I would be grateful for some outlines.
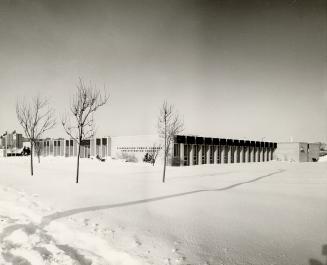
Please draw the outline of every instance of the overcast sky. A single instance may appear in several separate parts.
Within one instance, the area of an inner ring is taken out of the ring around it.
[[[99,135],[131,135],[156,133],[156,123],[160,104],[166,99],[175,106],[184,118],[185,133],[209,136],[272,140],[277,141],[287,141],[291,137],[296,141],[327,141],[327,135],[327,37],[326,0],[296,1],[264,1],[203,1],[181,0],[81,1],[65,1],[1,0],[0,8],[0,131],[17,129],[22,131],[17,122],[14,103],[18,97],[27,99],[39,93],[49,98],[58,115],[68,109],[70,99],[76,88],[78,77],[91,81],[101,88],[105,85],[111,93],[109,103],[96,114],[97,130]],[[48,135],[57,137],[65,135],[59,123]]]

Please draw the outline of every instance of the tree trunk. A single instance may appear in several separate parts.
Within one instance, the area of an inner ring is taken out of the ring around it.
[[[164,164],[163,177],[163,183],[165,183],[165,179],[166,167],[166,154],[165,152],[164,159]]]
[[[31,172],[31,176],[33,176],[33,143],[34,142],[30,141],[31,147],[30,156],[30,160]]]
[[[76,183],[80,182],[79,181],[79,166],[80,152],[80,144],[78,144],[78,148],[77,163],[77,168]]]
[[[164,162],[163,177],[163,183],[165,183],[165,178],[166,168],[167,152],[167,134],[166,129],[167,131],[166,125],[166,116],[164,122],[165,122],[164,127],[165,125],[165,133],[164,138],[165,136],[164,143]]]

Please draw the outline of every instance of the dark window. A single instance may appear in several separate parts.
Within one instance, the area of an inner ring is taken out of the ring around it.
[[[184,165],[189,165],[189,146],[185,144],[184,147]]]
[[[70,146],[73,146],[73,140],[70,140]]]
[[[213,164],[214,163],[213,159],[214,161],[214,146],[210,146],[210,164]]]
[[[69,146],[69,140],[66,140],[66,146]]]
[[[239,147],[236,147],[237,157],[237,163],[241,162],[240,161],[240,152]]]
[[[197,149],[197,145],[193,145],[193,164],[196,165],[197,165],[197,151],[198,153]]]
[[[96,145],[101,145],[101,139],[96,139]]]
[[[200,147],[202,151],[202,164],[205,164],[206,162],[206,146],[200,146]]]
[[[174,144],[174,157],[178,157],[180,153],[179,150],[179,144]]]

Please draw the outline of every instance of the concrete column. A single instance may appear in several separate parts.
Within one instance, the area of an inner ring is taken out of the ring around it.
[[[235,146],[234,149],[234,163],[238,163],[237,159],[238,157],[238,146]]]
[[[217,164],[218,152],[218,146],[214,145],[216,146],[213,146],[214,150],[214,154],[213,159],[214,159],[213,163],[216,164]]]
[[[262,162],[266,161],[266,147],[263,147],[263,151],[262,154],[263,152],[262,157]]]
[[[205,146],[206,150],[206,164],[210,164],[210,146],[207,145]]]
[[[199,145],[198,148],[199,149],[198,152],[198,165],[202,165],[202,159],[203,145]]]
[[[226,146],[227,158],[227,163],[230,164],[231,162],[231,154],[232,156],[231,151],[231,147],[230,146]]]
[[[246,162],[251,162],[251,146],[248,146],[247,149],[247,153]]]
[[[68,144],[69,152],[68,150],[69,157],[72,157],[73,155],[73,146],[71,146],[71,144],[70,140],[68,140],[69,142],[69,146]]]
[[[267,161],[268,161],[272,160],[270,159],[271,155],[271,147],[268,147],[267,152]]]
[[[184,166],[184,144],[180,143],[179,145],[180,153],[180,166]]]
[[[52,139],[50,142],[50,155],[54,156],[54,142]]]
[[[234,163],[238,163],[238,158],[239,150],[239,146],[235,146],[234,149]]]
[[[265,161],[269,161],[269,147],[266,147]]]
[[[189,151],[189,165],[192,166],[193,164],[194,149],[194,145],[189,145],[190,150]]]
[[[261,162],[265,161],[263,159],[263,154],[264,150],[263,152],[263,147],[260,147],[260,162]]]
[[[221,152],[221,157],[220,158],[221,164],[225,164],[225,146],[220,146]]]
[[[107,137],[107,155],[108,157],[111,156],[111,138],[109,137]]]
[[[102,159],[103,157],[103,153],[102,142],[102,138],[98,138],[100,139],[99,153],[99,154]]]
[[[261,147],[256,147],[256,162],[260,162],[260,157]]]
[[[60,143],[59,150],[59,156],[63,156],[63,152],[62,151],[63,147],[63,143],[62,140],[59,140],[59,145]]]
[[[240,163],[245,163],[243,162],[244,152],[244,147],[242,146],[238,147],[240,148]]]
[[[249,157],[249,147],[248,146],[244,146],[244,162],[246,163],[250,161],[248,161]]]

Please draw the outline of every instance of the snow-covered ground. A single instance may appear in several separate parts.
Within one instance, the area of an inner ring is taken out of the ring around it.
[[[161,167],[144,164],[127,163],[117,160],[110,160],[103,163],[96,160],[82,159],[81,165],[80,184],[75,184],[75,160],[71,158],[43,158],[40,164],[35,163],[35,176],[29,176],[29,159],[24,157],[0,158],[0,264],[68,264],[113,264],[196,264],[201,265],[210,264],[293,265],[310,264],[310,259],[325,261],[321,251],[323,245],[327,243],[327,162],[317,163],[292,163],[278,162],[220,165],[207,165],[188,167],[168,167],[166,184],[161,183]]]

